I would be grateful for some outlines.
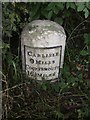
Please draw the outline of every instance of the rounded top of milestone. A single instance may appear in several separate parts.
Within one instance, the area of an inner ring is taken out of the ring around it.
[[[31,22],[32,23],[27,24],[23,30],[21,37],[22,41],[28,45],[32,47],[49,47],[58,46],[60,45],[60,41],[64,42],[62,41],[66,40],[66,37],[65,32],[62,26],[55,22],[48,20],[35,20]]]

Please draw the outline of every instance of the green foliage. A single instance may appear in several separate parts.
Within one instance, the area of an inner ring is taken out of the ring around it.
[[[84,37],[85,41],[84,41],[87,46],[90,46],[90,33],[88,34],[84,34]]]
[[[71,11],[74,10],[74,12],[76,12],[80,13],[80,15],[83,19],[85,18],[83,17],[88,18],[89,16],[90,6],[90,2],[82,2],[78,3],[80,2],[73,3],[75,2],[71,2],[63,3],[65,2],[57,3],[59,2],[52,3],[54,2],[47,3],[47,2],[45,3],[41,2],[43,3],[38,2],[40,3],[32,3],[34,2],[30,3],[3,3],[3,31],[4,33],[2,34],[7,34],[5,35],[10,36],[13,31],[18,33],[19,35],[20,33],[20,28],[21,30],[26,23],[36,19],[48,19],[53,20],[59,23],[63,24],[63,23],[65,20],[68,14],[68,17],[73,16]],[[83,16],[84,14],[84,17]]]
[[[6,77],[7,75],[7,79],[12,79],[8,81],[10,82],[8,82],[10,85],[11,86],[14,84],[18,83],[22,80],[20,80],[21,78],[21,74],[20,65],[19,61],[20,63],[20,61],[18,57],[18,56],[12,54],[10,50],[10,45],[3,42],[2,45],[2,52],[3,60],[2,58],[3,64],[3,72]]]
[[[76,3],[77,9],[78,13],[79,12],[83,11],[84,13],[85,18],[87,18],[89,15],[89,8],[90,10],[89,6],[90,2],[86,3],[82,3],[84,2],[80,3]]]

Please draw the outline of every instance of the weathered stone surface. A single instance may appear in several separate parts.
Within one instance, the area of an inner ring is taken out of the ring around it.
[[[63,67],[64,54],[65,46],[66,36],[63,27],[62,27],[58,24],[54,22],[47,20],[36,20],[32,22],[25,27],[22,33],[21,38],[22,57],[23,70],[25,70],[25,71],[30,78],[40,80],[48,80],[57,79],[59,77],[60,69],[61,68]]]

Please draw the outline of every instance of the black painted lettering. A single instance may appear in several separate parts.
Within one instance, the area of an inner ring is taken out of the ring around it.
[[[41,57],[41,55],[39,54],[37,54],[37,57]]]
[[[30,50],[27,54],[30,56],[32,56],[32,52]]]
[[[55,76],[55,72],[54,71],[53,76]]]
[[[36,60],[36,64],[41,64],[41,60]]]
[[[44,68],[45,71],[47,71],[47,68]]]
[[[42,54],[42,58],[45,58],[45,56],[46,55]]]
[[[42,78],[43,76],[43,78],[47,77],[47,74],[43,74]]]
[[[54,65],[55,61],[55,60],[53,60],[52,62]]]
[[[33,57],[36,57],[36,54],[33,54]]]
[[[42,77],[42,74],[38,74],[40,73],[36,74],[41,77]]]
[[[52,68],[48,68],[48,71],[52,70]]]
[[[56,56],[59,56],[59,52],[58,53],[57,51]]]
[[[45,64],[47,64],[47,61],[45,61]]]
[[[32,76],[34,76],[33,71],[31,71],[30,74]]]
[[[42,61],[42,64],[44,64],[44,61]]]
[[[43,71],[43,68],[41,68],[41,71]]]
[[[54,57],[55,55],[53,52],[52,56]]]
[[[29,65],[26,65],[26,69],[29,69]]]
[[[48,57],[48,54],[46,54],[46,57]]]
[[[32,63],[34,63],[34,59],[30,58],[30,63],[34,64]]]
[[[49,54],[49,57],[52,57],[52,54]]]
[[[29,73],[31,72],[27,71],[27,75],[29,75]]]
[[[49,77],[53,75],[51,74],[49,74]]]

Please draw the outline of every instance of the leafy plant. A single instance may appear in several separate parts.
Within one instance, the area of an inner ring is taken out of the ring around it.
[[[2,45],[3,65],[3,75],[6,76],[6,81],[9,87],[8,89],[4,89],[4,95],[7,99],[4,99],[4,103],[7,100],[5,104],[8,109],[8,117],[15,118],[22,118],[39,119],[59,119],[63,120],[70,119],[84,120],[90,117],[89,113],[90,113],[90,85],[88,71],[89,73],[89,67],[90,55],[89,51],[90,47],[90,27],[89,29],[90,23],[90,2],[54,2],[56,3],[50,2],[32,2],[20,3],[13,2],[9,3],[3,3],[3,21],[2,19],[3,25],[3,41]],[[20,37],[24,26],[30,22],[37,19],[48,19],[56,22],[63,26],[66,32],[67,36],[64,67],[61,71],[62,75],[59,81],[54,84],[46,81],[39,84],[35,81],[31,80],[25,76],[22,77],[21,63],[19,51],[20,47]],[[8,92],[8,96],[5,96],[5,92]],[[5,118],[7,116],[4,116],[4,120]],[[6,106],[5,109],[7,111]],[[17,52],[14,51],[17,50]]]

